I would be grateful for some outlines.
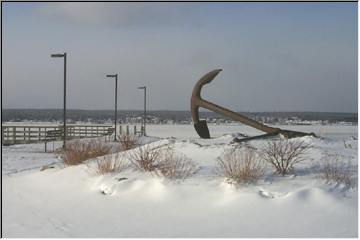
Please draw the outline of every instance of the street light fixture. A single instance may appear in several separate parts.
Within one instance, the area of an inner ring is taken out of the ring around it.
[[[143,125],[143,135],[146,136],[146,86],[142,86],[144,87],[138,87],[138,89],[143,89],[144,91],[144,110]]]
[[[117,130],[116,132],[117,118],[117,86],[118,74],[109,74],[107,75],[106,76],[106,77],[113,78],[115,78],[115,134],[114,141],[117,141],[117,136],[116,138]]]
[[[66,147],[66,137],[67,133],[66,128],[66,64],[67,52],[60,54],[51,54],[51,57],[54,58],[64,58],[64,81],[63,98],[63,148],[65,151]]]

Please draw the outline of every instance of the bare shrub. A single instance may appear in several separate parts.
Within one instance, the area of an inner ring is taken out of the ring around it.
[[[89,152],[89,156],[90,158],[94,158],[99,156],[103,156],[108,154],[111,153],[111,145],[109,145],[105,143],[98,140],[92,140],[88,143],[90,151]]]
[[[119,138],[117,139],[120,143],[122,150],[127,150],[132,149],[137,146],[138,146],[138,136],[137,136],[133,134],[123,134],[117,137]]]
[[[322,162],[320,169],[320,178],[325,179],[327,183],[330,183],[343,184],[347,187],[351,187],[353,184],[353,176],[350,163],[346,164],[341,158],[341,156],[336,154],[335,155],[325,154],[327,155],[323,156],[321,160]]]
[[[128,154],[128,158],[131,164],[135,166],[140,171],[152,172],[156,174],[160,174],[167,178],[174,180],[177,179],[184,179],[194,173],[196,169],[196,165],[189,159],[184,156],[180,156],[175,154],[172,148],[169,147],[167,148],[162,147],[152,148],[148,145],[146,145],[135,149]]]
[[[182,180],[190,176],[196,171],[197,167],[195,163],[190,159],[185,156],[180,156],[175,154],[173,150],[174,149],[168,148],[163,150],[160,162],[159,161],[158,168],[159,171],[164,177],[175,180],[176,179],[182,179]]]
[[[96,160],[96,173],[99,174],[103,175],[109,173],[120,172],[124,169],[126,168],[127,164],[126,165],[126,160],[117,156],[116,157],[110,156],[106,156],[106,157],[99,159]]]
[[[141,146],[129,152],[128,157],[129,160],[131,164],[135,166],[138,170],[150,172],[154,171],[158,168],[161,158],[161,156],[162,152],[160,148],[157,148],[151,149],[149,145],[144,145],[146,146]]]
[[[85,160],[105,155],[110,153],[111,149],[111,146],[105,144],[105,143],[98,140],[85,141],[81,141],[77,140],[79,141],[73,141],[69,143],[66,145],[66,149],[63,153],[63,162],[67,165],[77,165],[83,163]]]
[[[221,175],[227,178],[227,179],[236,183],[254,183],[258,181],[260,177],[264,175],[264,165],[260,158],[259,160],[255,151],[251,149],[247,148],[243,150],[238,148],[236,148],[225,152],[224,154],[217,159],[218,165],[218,169]]]
[[[261,156],[265,161],[269,163],[275,168],[275,172],[284,176],[285,175],[293,172],[295,165],[307,159],[306,156],[308,151],[311,145],[303,141],[297,140],[292,139],[292,140],[280,138],[279,140],[268,141],[266,145],[261,152]]]

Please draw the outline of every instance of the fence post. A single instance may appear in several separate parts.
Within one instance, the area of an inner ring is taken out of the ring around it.
[[[39,130],[38,136],[38,140],[41,141],[41,128],[39,126],[38,132]]]
[[[31,138],[31,134],[30,129],[32,128],[28,127],[28,136],[29,144],[31,139],[29,138]]]
[[[122,135],[122,125],[119,126],[120,135]]]
[[[126,135],[129,135],[129,125],[126,125]]]
[[[1,142],[2,146],[4,143],[4,128],[2,125],[2,130],[1,137],[2,141]]]
[[[136,125],[134,125],[134,133],[132,134],[136,135],[137,129],[136,130]]]
[[[12,130],[13,140],[13,144],[17,143],[16,142],[16,127],[13,127]]]

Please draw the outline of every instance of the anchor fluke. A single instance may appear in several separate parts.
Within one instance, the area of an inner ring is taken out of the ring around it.
[[[199,122],[195,123],[194,122],[194,127],[196,131],[201,138],[208,139],[210,138],[210,134],[207,124],[208,123],[204,120],[199,120]]]

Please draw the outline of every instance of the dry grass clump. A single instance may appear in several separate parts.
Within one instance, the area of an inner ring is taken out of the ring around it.
[[[156,148],[152,149],[149,145],[144,145],[146,146],[141,146],[136,149],[135,149],[128,154],[128,158],[131,164],[137,168],[138,170],[150,172],[155,171],[159,166],[159,164],[161,160],[162,155],[162,151],[160,148]]]
[[[162,154],[161,160],[158,166],[158,169],[161,174],[165,177],[171,179],[184,179],[192,175],[196,171],[197,167],[195,163],[190,159],[184,156],[180,156],[175,154],[173,150],[169,148],[162,151],[165,151]]]
[[[221,175],[229,180],[238,184],[241,183],[254,183],[258,181],[262,177],[264,173],[264,165],[261,159],[257,158],[257,154],[254,150],[247,148],[243,150],[238,148],[236,148],[225,152],[224,154],[217,159],[218,165],[218,169]]]
[[[293,172],[295,165],[307,159],[306,156],[308,151],[310,147],[310,144],[303,142],[305,141],[283,139],[281,138],[278,140],[268,141],[265,147],[262,149],[261,154],[262,158],[267,162],[271,164],[275,170],[275,172],[284,176],[285,175]]]
[[[111,152],[111,146],[108,145],[103,142],[99,141],[100,140],[83,141],[77,140],[79,141],[75,141],[71,142],[66,145],[66,149],[63,153],[63,161],[65,165],[77,165],[83,163],[85,160],[108,154]]]
[[[351,187],[353,184],[353,174],[351,170],[351,166],[350,163],[346,163],[342,160],[340,156],[336,154],[334,155],[326,154],[326,155],[322,157],[322,164],[320,168],[320,175],[319,173],[320,178],[321,178],[325,179],[327,183],[330,183],[343,184],[347,187]]]
[[[122,151],[123,150],[128,150],[136,147],[137,145],[138,147],[138,136],[137,136],[133,134],[121,134],[122,135],[118,136],[118,139],[117,139],[120,143]]]
[[[133,150],[128,154],[128,158],[131,164],[141,171],[152,172],[156,174],[160,174],[167,178],[172,179],[184,179],[194,173],[196,169],[196,165],[189,159],[184,156],[180,156],[175,154],[172,148],[152,148],[148,145],[145,145]]]
[[[98,159],[97,158],[96,163],[95,170],[96,168],[96,173],[102,175],[109,173],[121,172],[122,170],[126,168],[127,164],[125,159],[111,156],[105,156],[104,158]]]

